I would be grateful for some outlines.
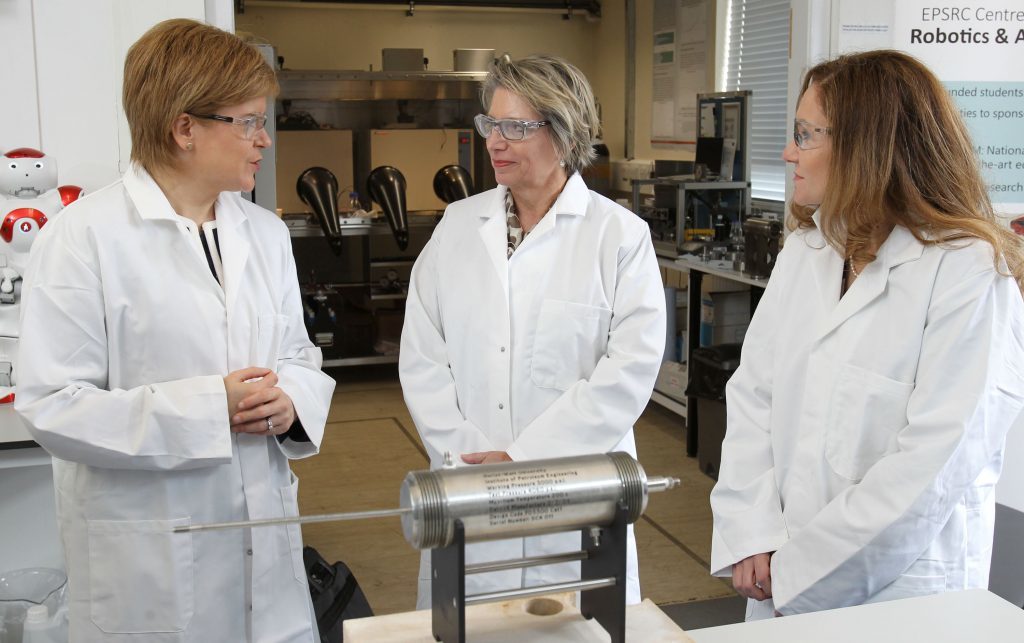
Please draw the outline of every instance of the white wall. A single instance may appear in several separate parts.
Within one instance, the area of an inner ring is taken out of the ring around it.
[[[225,29],[233,28],[233,3],[226,0],[2,0],[0,6],[0,85],[4,91],[0,111],[0,152],[19,147],[37,147],[58,161],[60,184],[76,184],[93,191],[117,179],[126,166],[130,152],[126,126],[120,104],[121,80],[124,56],[130,44],[155,23],[174,16],[204,19]],[[0,450],[0,571],[29,566],[63,567],[55,519],[54,494],[48,456],[39,448]],[[0,437],[11,434],[12,413],[9,406],[0,408]]]
[[[642,159],[689,160],[694,159],[694,151],[683,146],[669,145],[651,145],[651,134],[653,79],[653,16],[654,0],[636,0],[636,87],[635,114],[635,157]],[[716,90],[716,78],[720,75],[719,71],[721,40],[717,36],[719,23],[725,24],[719,17],[725,11],[716,0],[705,0],[708,5],[706,43],[709,51],[714,53],[707,57],[706,82],[703,92],[711,92]]]
[[[791,25],[790,58],[788,72],[788,84],[787,113],[790,118],[795,114],[798,96],[805,71],[828,57],[830,53],[831,0],[791,0]],[[792,171],[786,171],[786,202],[788,203],[792,193],[793,185]]]
[[[0,151],[24,146],[39,148],[58,162],[60,184],[76,184],[92,191],[115,180],[126,167],[131,145],[120,104],[123,59],[128,47],[149,27],[165,18],[178,17],[205,19],[230,30],[233,20],[232,0],[110,0],[83,2],[75,0],[8,0],[0,4],[0,54],[6,62],[0,68],[0,87],[17,89],[18,100],[5,100],[0,117]]]

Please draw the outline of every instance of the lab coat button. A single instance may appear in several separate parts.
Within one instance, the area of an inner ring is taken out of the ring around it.
[[[248,556],[252,556],[253,555],[253,551],[250,547],[249,549],[247,549],[246,553]]]
[[[500,349],[500,350],[503,354],[506,350],[506,348],[505,346],[501,346]]]
[[[499,410],[502,410],[504,407],[502,403],[499,403],[498,406]]]

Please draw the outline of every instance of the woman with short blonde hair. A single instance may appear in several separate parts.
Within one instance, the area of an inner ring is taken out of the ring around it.
[[[599,127],[593,93],[579,69],[558,57],[537,55],[518,60],[497,60],[482,88],[485,113],[475,116],[475,126],[484,138],[499,187],[452,204],[413,267],[398,365],[406,401],[434,467],[440,466],[447,450],[461,466],[618,451],[636,455],[633,425],[650,398],[664,349],[664,294],[648,226],[633,213],[589,190],[578,172],[593,160],[592,143]],[[561,534],[468,545],[466,563],[545,555],[579,548],[579,534]],[[475,575],[466,579],[467,594],[580,579],[578,562]],[[640,601],[636,548],[630,526],[625,584],[627,601]],[[421,559],[418,607],[430,607],[429,551]]]
[[[265,128],[267,103],[278,90],[273,71],[255,49],[233,35],[193,20],[170,20],[154,26],[129,49],[125,62],[124,105],[132,136],[132,164],[121,180],[73,204],[47,226],[45,242],[33,253],[24,294],[22,356],[15,407],[27,423],[35,440],[53,454],[60,526],[69,578],[70,640],[281,641],[318,642],[297,526],[189,534],[173,531],[190,524],[297,516],[297,483],[287,460],[314,455],[319,450],[334,384],[320,369],[321,353],[307,338],[288,231],[278,217],[239,196],[252,190],[264,151],[272,144]]]
[[[600,125],[595,99],[588,81],[579,69],[559,58],[545,55],[532,55],[514,63],[506,57],[496,60],[482,87],[481,98],[485,110],[489,109],[495,91],[501,88],[521,97],[549,123],[552,141],[558,151],[567,173],[581,172],[592,163],[596,156],[592,142],[598,136]]]

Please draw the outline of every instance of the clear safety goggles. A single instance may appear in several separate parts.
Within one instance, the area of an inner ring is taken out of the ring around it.
[[[254,114],[243,117],[234,117],[215,114],[200,114],[188,112],[193,117],[202,119],[218,121],[240,126],[243,128],[243,137],[247,140],[251,140],[255,137],[257,133],[264,130],[268,117],[264,114]]]
[[[525,139],[531,132],[539,128],[550,125],[550,121],[534,121],[511,119],[496,119],[483,114],[479,114],[473,118],[475,126],[479,134],[484,138],[488,138],[495,127],[497,127],[502,137],[511,141],[517,141]]]
[[[830,135],[831,131],[831,127],[819,127],[800,119],[795,119],[793,127],[793,140],[797,147],[802,150],[808,150],[818,148],[824,144],[826,136]]]

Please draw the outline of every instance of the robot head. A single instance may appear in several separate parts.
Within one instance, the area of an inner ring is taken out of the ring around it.
[[[47,221],[45,214],[35,208],[19,208],[9,212],[0,225],[0,238],[9,245],[14,252],[23,253],[28,252],[39,230]]]
[[[0,194],[26,199],[35,198],[52,189],[57,188],[57,168],[55,162],[38,150],[27,148],[18,148],[4,153],[0,170]]]

